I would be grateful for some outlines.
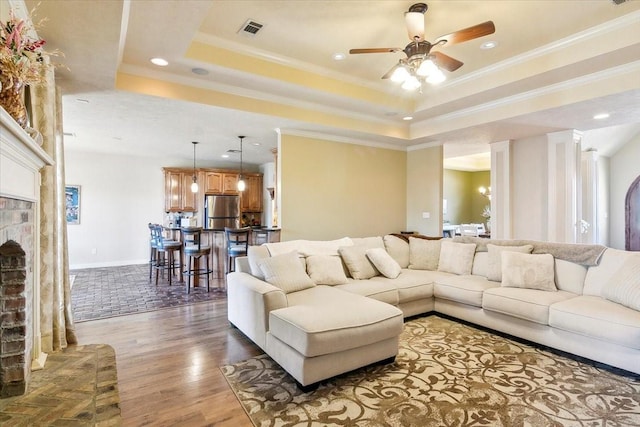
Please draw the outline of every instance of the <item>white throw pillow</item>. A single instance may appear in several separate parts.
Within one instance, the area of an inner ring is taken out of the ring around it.
[[[627,258],[618,270],[610,278],[602,290],[602,295],[607,299],[635,310],[640,311],[640,256],[633,256]]]
[[[316,285],[337,285],[346,284],[348,280],[345,274],[341,258],[339,256],[319,255],[308,256],[306,260],[307,272]]]
[[[443,240],[441,243],[441,247],[437,271],[446,272],[461,275],[468,275],[471,273],[476,246],[476,243],[459,243]]]
[[[409,255],[410,257],[409,243],[401,238],[390,234],[384,236],[383,239],[384,244],[387,251],[396,261],[403,268],[407,268],[409,264]]]
[[[409,237],[409,245],[410,249],[409,254],[409,269],[424,270],[429,270],[434,271],[438,269],[441,247],[441,240],[430,240],[412,237]]]
[[[305,271],[303,265],[300,261],[296,252],[288,253],[258,260],[258,264],[264,275],[267,282],[281,289],[286,293],[303,290],[315,286],[315,284]]]
[[[264,275],[258,264],[259,259],[269,258],[270,254],[266,246],[262,245],[260,246],[249,246],[247,253],[251,274],[255,277],[261,280],[264,280]]]
[[[387,253],[385,249],[379,248],[366,249],[366,255],[378,271],[386,277],[393,279],[397,278],[401,272],[401,266]]]
[[[554,257],[550,254],[527,254],[510,251],[503,251],[501,255],[502,271],[502,281],[501,285],[504,287],[512,287],[534,289],[548,291],[557,291],[555,280]]]
[[[363,246],[347,246],[339,249],[339,252],[342,259],[347,267],[352,278],[359,280],[364,279],[368,279],[378,275],[379,273],[375,267],[366,256],[366,250],[370,248]]]
[[[506,246],[487,244],[488,254],[488,263],[487,278],[488,280],[500,282],[502,279],[502,268],[501,255],[503,251],[510,251],[529,254],[533,251],[533,245],[513,246]]]

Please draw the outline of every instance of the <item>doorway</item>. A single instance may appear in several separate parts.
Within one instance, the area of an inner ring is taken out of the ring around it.
[[[628,190],[625,201],[625,249],[629,251],[640,251],[640,176],[638,176]]]

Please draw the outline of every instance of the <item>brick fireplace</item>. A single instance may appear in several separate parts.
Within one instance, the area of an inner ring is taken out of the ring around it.
[[[23,394],[27,390],[31,370],[43,368],[46,356],[41,350],[40,313],[40,246],[39,223],[40,191],[40,169],[46,165],[52,165],[53,161],[4,110],[0,107],[0,398]]]

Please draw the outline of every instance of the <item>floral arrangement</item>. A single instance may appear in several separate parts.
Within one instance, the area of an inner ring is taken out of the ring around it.
[[[48,66],[43,56],[48,53],[41,49],[46,42],[42,39],[34,39],[28,34],[36,32],[30,22],[17,18],[11,9],[9,21],[0,23],[0,82],[11,85],[20,82],[24,84],[42,84],[45,78],[40,71]],[[33,16],[34,10],[30,14]]]
[[[488,203],[483,209],[481,216],[488,219],[486,220],[489,221],[491,216],[491,207]]]

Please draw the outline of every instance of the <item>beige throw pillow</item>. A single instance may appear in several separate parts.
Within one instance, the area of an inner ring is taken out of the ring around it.
[[[503,251],[510,251],[529,254],[533,251],[533,245],[513,246],[506,246],[487,244],[488,254],[488,264],[487,278],[488,280],[500,282],[502,279],[502,268],[501,255]]]
[[[253,276],[261,280],[264,280],[264,275],[258,264],[259,259],[269,258],[270,254],[266,246],[262,245],[260,246],[249,246],[247,254],[251,273]]]
[[[300,261],[296,252],[288,253],[258,260],[258,264],[264,275],[267,282],[281,289],[286,293],[289,293],[306,289],[315,286],[315,284],[305,271],[303,265]]]
[[[396,261],[403,268],[407,268],[409,264],[410,250],[409,243],[398,237],[393,235],[384,235],[383,240],[384,244],[387,251]]]
[[[504,287],[512,287],[534,289],[548,291],[557,291],[555,280],[554,257],[550,254],[527,254],[510,251],[503,251],[501,255],[502,271],[502,281],[501,285]]]
[[[409,269],[424,270],[429,270],[434,271],[438,269],[441,249],[441,240],[427,240],[419,238],[409,237]]]
[[[639,256],[632,256],[627,258],[616,272],[610,278],[602,290],[602,295],[607,299],[635,310],[640,311],[640,253]]]
[[[388,278],[395,279],[401,274],[401,266],[389,255],[385,249],[379,248],[373,248],[371,249],[367,249],[365,253],[368,258],[379,272]]]
[[[443,272],[447,272],[460,275],[468,275],[471,273],[476,246],[476,243],[459,243],[443,240],[442,239],[438,266],[437,270]]]
[[[335,285],[346,284],[348,280],[344,271],[342,261],[339,256],[319,255],[308,256],[306,260],[307,272],[315,284],[320,285]]]
[[[364,279],[368,279],[378,275],[379,273],[375,267],[366,256],[366,250],[370,248],[363,246],[347,246],[339,249],[339,252],[342,259],[347,267],[352,278],[359,280]]]

